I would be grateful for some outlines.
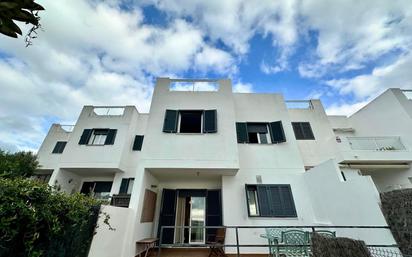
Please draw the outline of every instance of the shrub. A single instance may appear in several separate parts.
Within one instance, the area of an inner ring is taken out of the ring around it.
[[[35,257],[39,256],[56,257],[85,257],[87,256],[94,233],[100,209],[100,202],[92,198],[79,194],[68,195],[57,191],[46,185],[35,181],[20,178],[10,179],[0,178],[0,256],[12,256],[16,257],[25,256]]]

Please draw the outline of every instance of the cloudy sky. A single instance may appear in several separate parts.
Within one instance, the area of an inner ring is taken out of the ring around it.
[[[43,29],[31,47],[25,48],[24,39],[13,39],[0,36],[0,148],[11,150],[37,150],[52,123],[74,124],[83,105],[136,105],[140,112],[148,112],[155,77],[186,77],[231,78],[237,92],[280,92],[288,99],[320,98],[330,114],[351,114],[384,90],[391,87],[412,88],[412,5],[410,0],[399,1],[395,0],[333,0],[289,0],[285,1],[267,0],[123,0],[38,0],[47,10],[41,13]]]

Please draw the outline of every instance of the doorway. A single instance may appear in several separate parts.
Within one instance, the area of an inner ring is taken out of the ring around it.
[[[206,225],[206,197],[192,196],[179,196],[177,200],[176,213],[176,219],[175,224],[177,227],[181,226],[202,227]],[[205,228],[176,228],[175,232],[174,241],[177,244],[205,244]]]
[[[158,231],[158,236],[162,238],[162,243],[175,244],[204,244],[209,237],[215,234],[215,228],[195,228],[206,226],[218,226],[222,225],[222,208],[221,203],[220,190],[192,189],[163,189],[162,199],[160,213]],[[165,228],[160,236],[161,226],[174,226],[178,228]],[[181,226],[190,226],[194,228],[179,228]]]

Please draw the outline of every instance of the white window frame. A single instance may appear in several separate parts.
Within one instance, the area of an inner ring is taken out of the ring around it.
[[[104,134],[99,132],[97,135],[96,132],[98,130],[93,130],[92,135],[89,140],[89,141],[88,145],[105,145],[105,142],[108,135],[108,131]],[[98,141],[95,140],[98,138]],[[102,141],[104,142],[99,142]]]
[[[191,134],[195,135],[204,134],[203,130],[204,122],[204,111],[202,110],[179,110],[178,113],[178,118],[177,133],[180,134]],[[181,124],[181,112],[184,111],[197,111],[201,113],[201,123],[200,132],[198,133],[192,133],[184,132],[180,132]]]

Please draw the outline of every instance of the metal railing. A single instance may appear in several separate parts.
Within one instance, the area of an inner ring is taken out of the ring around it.
[[[285,102],[287,109],[314,109],[313,105],[311,101],[312,100],[286,100]]]
[[[67,132],[72,132],[75,126],[76,125],[69,125],[63,124],[59,124],[61,129],[62,129]]]
[[[358,150],[381,151],[402,151],[406,150],[405,146],[402,143],[401,138],[397,136],[397,137],[393,136],[393,137],[388,136],[386,137],[347,137],[347,139],[352,150]]]
[[[379,229],[384,230],[390,233],[390,228],[387,226],[161,226],[157,257],[161,256],[162,248],[203,248],[210,247],[210,244],[204,243],[189,244],[187,243],[164,243],[163,241],[164,229],[173,229],[173,235],[176,228],[177,229],[203,229],[205,232],[208,229],[212,229],[225,228],[226,230],[231,229],[235,231],[235,243],[223,244],[219,244],[219,247],[227,247],[236,248],[236,256],[241,256],[241,248],[270,248],[275,246],[269,243],[267,244],[240,244],[239,230],[244,229],[252,230],[255,229],[260,229],[263,233],[267,229],[277,229],[285,231],[292,229],[296,229],[308,232],[309,233],[313,233],[317,231],[333,230],[358,229],[371,229],[375,230]],[[397,244],[366,244],[366,246],[373,257],[412,257],[412,256],[402,255]],[[311,246],[310,242],[307,244],[280,244],[278,245],[284,248],[291,247],[291,248],[302,247],[307,247],[309,250]],[[307,255],[289,255],[292,256],[297,256],[302,257]],[[359,241],[363,239],[355,239]],[[347,238],[346,232],[345,234]]]
[[[94,108],[93,106],[93,111],[96,115],[101,116],[122,116],[124,113],[125,107],[123,106],[95,106]]]
[[[129,206],[131,195],[129,194],[117,194],[112,196],[110,205],[118,207],[124,207],[128,208]]]
[[[412,90],[408,89],[410,90],[401,90],[408,100],[412,100]]]

